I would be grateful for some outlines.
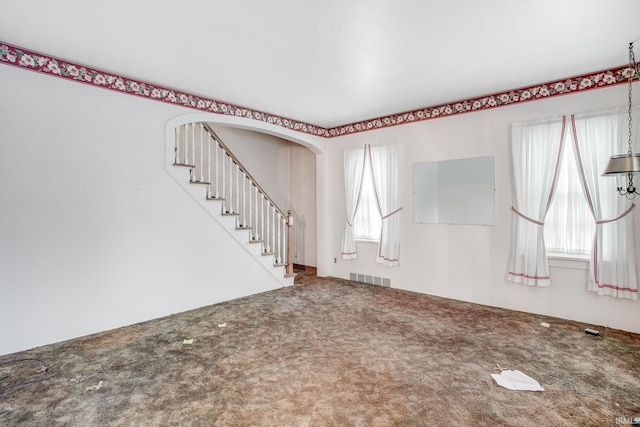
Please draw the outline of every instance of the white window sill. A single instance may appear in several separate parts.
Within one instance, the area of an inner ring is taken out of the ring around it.
[[[590,255],[576,254],[556,253],[549,252],[547,255],[550,267],[559,268],[563,268],[583,270],[588,270],[589,268]]]
[[[356,245],[357,247],[368,248],[372,248],[377,249],[379,242],[378,240],[370,240],[356,239]]]

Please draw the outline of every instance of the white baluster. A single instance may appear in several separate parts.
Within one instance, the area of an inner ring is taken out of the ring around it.
[[[268,207],[268,214],[267,218],[268,224],[269,248],[269,252],[273,252],[274,251],[273,244],[273,212],[271,204],[269,202]]]
[[[252,188],[253,186],[251,181],[249,179],[248,184],[248,193],[249,191],[248,198],[248,209],[247,213],[248,221],[248,227],[254,228],[252,223],[253,219],[252,212]],[[253,229],[250,234],[253,235]]]
[[[194,165],[196,164],[195,135],[195,123],[191,123],[191,153],[192,157],[191,160],[191,164]]]
[[[214,144],[215,154],[215,192],[216,198],[220,198],[219,181],[219,171],[220,167],[219,162],[219,153],[220,147],[216,140]]]
[[[240,190],[239,173],[239,166],[235,164],[235,178],[236,182],[235,203],[235,212],[239,212],[240,208],[239,201]]]
[[[199,160],[200,168],[199,166],[200,172],[200,177],[199,179],[202,183],[204,180],[203,168],[204,166],[204,127],[202,123],[199,123],[199,128],[200,132],[199,143],[200,151]]]
[[[247,194],[247,185],[250,184],[247,176],[244,172],[242,173],[243,179],[243,184],[242,188],[243,192],[242,199],[242,211],[241,209],[242,215],[243,227],[247,227],[247,208],[246,204]]]
[[[208,190],[208,199],[214,194],[212,186],[214,181],[213,179],[212,166],[212,151],[213,145],[211,136],[207,131],[207,173],[209,185],[207,186]]]
[[[174,164],[178,164],[178,154],[179,136],[178,138],[179,132],[179,127],[175,127],[177,128],[174,128],[174,137],[175,141],[174,148]]]
[[[185,138],[185,143],[186,145],[185,154],[186,152],[188,157],[185,158],[185,164],[194,165],[193,158],[194,153],[193,136],[193,123],[188,123],[187,134]],[[192,167],[189,171],[189,181],[194,181],[194,172]]]
[[[279,215],[279,235],[280,245],[279,243],[280,251],[280,263],[284,263],[284,236],[283,236],[285,228],[283,217]]]
[[[181,132],[181,150],[180,163],[186,164],[187,162],[187,134],[188,124],[184,124],[182,127]]]
[[[201,151],[199,133],[199,123],[194,123],[194,160],[193,165],[195,165],[194,172],[194,181],[199,182],[201,177],[200,174],[201,174],[200,169],[201,171],[200,153]]]
[[[276,254],[275,256],[277,260],[277,254],[278,250],[277,245],[277,226],[278,222],[277,217],[277,212],[274,205],[273,207],[272,205],[272,251]]]
[[[234,196],[233,177],[233,160],[230,156],[228,157],[229,161],[229,180],[228,178],[229,186],[229,211],[230,213],[234,213],[233,201]]]
[[[269,205],[268,200],[267,202],[265,197],[264,208],[264,228],[263,237],[265,249],[265,252],[270,252],[270,246],[269,213]]]
[[[256,219],[254,223],[255,230],[253,234],[256,236],[256,240],[260,240],[260,236],[262,236],[259,225],[260,217],[259,219],[258,214],[260,211],[260,205],[258,202],[258,187],[256,187],[256,196],[255,211]]]
[[[287,228],[286,219],[283,217],[281,217],[281,239],[282,243],[281,250],[281,263],[286,264],[287,260],[285,259],[286,255],[286,236]]]
[[[224,149],[221,148],[222,152],[221,168],[222,184],[222,198],[225,199],[226,197],[226,189],[225,168],[225,164],[224,157],[225,153]],[[226,203],[227,202],[223,200],[222,207],[223,205],[223,210]]]
[[[180,156],[179,154],[180,163],[185,164],[186,162],[186,154],[187,148],[186,144],[187,136],[187,124],[183,124],[181,128],[180,145]]]
[[[264,196],[261,192],[260,194],[261,200],[261,206],[260,211],[261,209],[261,219],[260,217],[261,225],[261,235],[263,242],[263,247],[265,247],[265,252],[266,250],[266,246],[265,225],[264,211],[265,201]]]
[[[276,246],[276,258],[275,256],[276,263],[280,263],[280,255],[281,251],[280,242],[280,216],[278,212],[274,210],[275,215],[276,214],[275,218],[276,224],[276,233],[275,237],[276,243],[275,248]]]

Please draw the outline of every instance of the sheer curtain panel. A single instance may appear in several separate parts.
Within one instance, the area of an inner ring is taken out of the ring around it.
[[[514,187],[513,223],[511,256],[508,272],[508,281],[536,286],[549,286],[551,283],[543,233],[545,217],[553,197],[563,145],[566,117],[544,123],[526,124],[513,124],[512,129],[512,148]]]
[[[396,144],[388,145],[370,146],[369,151],[372,174],[378,206],[382,220],[382,225],[377,257],[377,261],[386,265],[393,266],[399,266],[400,234],[400,214],[401,209],[399,197],[398,148]]]
[[[591,254],[595,224],[586,200],[577,165],[572,133],[567,131],[565,135],[564,147],[553,201],[545,217],[544,236],[547,253],[562,253],[570,256]]]
[[[616,190],[616,182],[613,178],[601,176],[611,155],[625,153],[627,149],[628,133],[628,117],[626,111],[614,111],[604,114],[599,112],[597,116],[584,115],[571,117],[574,140],[577,154],[576,159],[588,204],[595,220],[596,226],[590,265],[588,289],[602,295],[607,295],[619,298],[638,299],[638,287],[636,273],[636,259],[634,239],[634,228],[632,211],[635,206],[625,197],[618,194]],[[638,129],[638,114],[633,117],[634,129]]]
[[[356,245],[353,228],[353,222],[359,202],[364,170],[365,156],[366,156],[365,147],[355,149],[349,149],[344,151],[344,169],[345,191],[345,229],[342,244],[342,259],[352,259],[357,258],[357,254]]]

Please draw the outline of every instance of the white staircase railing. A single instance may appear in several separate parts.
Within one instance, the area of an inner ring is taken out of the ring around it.
[[[236,215],[236,228],[249,230],[250,242],[262,244],[262,255],[274,255],[274,266],[286,266],[286,275],[294,274],[290,254],[290,241],[291,211],[285,212],[272,200],[241,163],[206,123],[186,123],[175,128],[175,150],[174,165],[190,168],[190,183],[206,185],[206,200],[218,200],[222,202],[222,215]]]

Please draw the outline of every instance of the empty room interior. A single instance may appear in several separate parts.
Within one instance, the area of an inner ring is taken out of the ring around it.
[[[638,296],[640,153],[640,2],[629,0],[372,1],[114,2],[96,7],[74,0],[51,2],[31,0],[2,5],[0,27],[0,425],[235,425],[296,426],[486,425],[539,426],[640,424],[640,304]]]

